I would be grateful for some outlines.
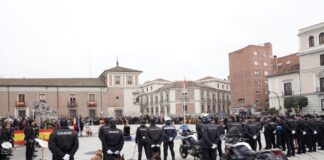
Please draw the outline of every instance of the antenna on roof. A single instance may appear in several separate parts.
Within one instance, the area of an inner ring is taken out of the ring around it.
[[[119,67],[118,54],[117,55],[117,59],[116,66]]]

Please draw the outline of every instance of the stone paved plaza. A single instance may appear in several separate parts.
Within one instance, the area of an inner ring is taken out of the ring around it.
[[[75,160],[89,160],[93,156],[95,151],[101,148],[101,144],[97,136],[97,133],[99,126],[93,126],[91,127],[94,132],[94,133],[93,137],[80,137],[79,140],[79,148],[75,156]],[[318,151],[315,153],[308,153],[301,155],[296,155],[296,157],[289,158],[289,160],[323,160],[324,158],[324,151]],[[128,160],[133,159],[137,159],[137,150],[134,155],[135,143],[134,141],[128,141],[130,142],[125,142],[122,152],[125,156],[125,159]],[[25,146],[17,146],[14,151],[14,156],[10,159],[17,160],[21,160],[25,159]],[[175,141],[175,149],[176,159],[182,159],[179,154],[179,150],[178,152],[180,141],[179,136]],[[47,148],[45,151],[45,156],[46,160],[51,160],[51,154],[50,152]],[[138,126],[136,125],[132,125],[131,128],[131,133],[134,138],[135,136],[135,131]],[[35,159],[39,160],[41,156],[41,149],[36,149],[38,150],[37,154],[39,155]],[[194,158],[188,157],[189,160],[193,159]],[[118,126],[118,128],[122,128],[122,126]],[[195,127],[193,126],[189,126],[193,128]],[[263,139],[263,145],[264,143],[264,137]],[[162,148],[162,152],[163,154],[163,150]]]

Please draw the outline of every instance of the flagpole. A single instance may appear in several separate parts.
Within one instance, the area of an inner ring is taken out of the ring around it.
[[[184,76],[183,87],[183,110],[184,124],[186,123],[186,113],[185,109],[186,103],[186,93],[187,95],[186,90],[185,82],[185,78]]]

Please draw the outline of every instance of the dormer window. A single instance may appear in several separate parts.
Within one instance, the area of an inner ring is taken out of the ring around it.
[[[319,43],[320,45],[324,44],[324,32],[322,32],[321,34],[320,32],[319,39]]]
[[[313,47],[314,45],[314,38],[315,37],[311,36],[309,38],[309,47]]]

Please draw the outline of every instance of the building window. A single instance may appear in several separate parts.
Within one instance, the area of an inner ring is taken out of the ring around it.
[[[45,104],[46,99],[46,95],[44,94],[39,94],[39,100],[40,102],[44,102]]]
[[[256,94],[259,94],[259,91],[257,89]]]
[[[229,88],[227,85],[226,87],[227,91]]]
[[[320,92],[324,92],[324,77],[322,78],[320,78]]]
[[[96,110],[94,109],[90,109],[89,112],[89,117],[93,119],[96,117]]]
[[[25,102],[25,95],[23,94],[18,94],[18,102]]]
[[[211,109],[209,105],[207,107],[207,112],[210,113],[211,111]]]
[[[133,77],[131,76],[127,76],[127,83],[128,85],[132,85],[133,83]]]
[[[319,42],[320,46],[322,44],[324,44],[324,33],[322,33],[324,32],[320,33],[319,38]]]
[[[260,103],[260,99],[256,99],[256,103],[259,104]]]
[[[70,101],[71,103],[76,102],[76,95],[74,94],[70,94]]]
[[[19,118],[23,118],[26,117],[26,110],[18,110],[18,116]]]
[[[256,75],[259,75],[261,73],[258,71],[254,71],[255,76]]]
[[[263,81],[266,83],[264,84],[268,84],[268,81],[267,80]]]
[[[264,66],[268,66],[268,63],[266,62],[264,62]]]
[[[244,105],[245,101],[244,99],[242,100],[240,100],[240,104],[243,105]]]
[[[287,61],[286,63],[287,65],[291,63],[291,61]]]
[[[258,85],[260,84],[260,81],[259,80],[255,80],[255,84]]]
[[[119,98],[119,96],[116,96],[117,101]]]
[[[323,112],[324,110],[324,99],[321,99],[321,108]]]
[[[204,105],[201,105],[201,112],[204,112]]]
[[[278,66],[282,66],[282,63],[278,63]]]
[[[120,76],[115,76],[115,85],[120,85]]]
[[[313,47],[314,45],[314,38],[315,37],[311,36],[309,38],[309,47]]]
[[[217,106],[213,105],[213,112],[216,112],[216,107]]]
[[[152,92],[153,88],[151,85],[151,90]]]
[[[224,89],[224,85],[222,85],[222,89]]]
[[[264,52],[264,57],[267,57],[268,55],[268,53],[266,52]]]
[[[170,106],[167,106],[167,114],[170,114]]]
[[[188,105],[184,105],[184,109],[186,113],[188,110]]]
[[[257,51],[254,51],[254,54],[255,56],[259,54],[258,53]]]
[[[264,71],[264,75],[267,76],[268,75],[268,71]]]
[[[95,94],[89,94],[89,98],[88,96],[89,100],[89,102],[94,102],[95,100]]]
[[[324,54],[323,54],[321,55],[320,56],[320,66],[324,66]]]
[[[217,86],[218,89],[220,87],[218,83]]]
[[[284,83],[284,95],[287,96],[292,95],[292,87],[291,82],[287,82],[289,83]]]
[[[258,61],[254,61],[254,65],[259,65]]]
[[[265,103],[269,103],[269,99],[267,99],[266,98]]]

